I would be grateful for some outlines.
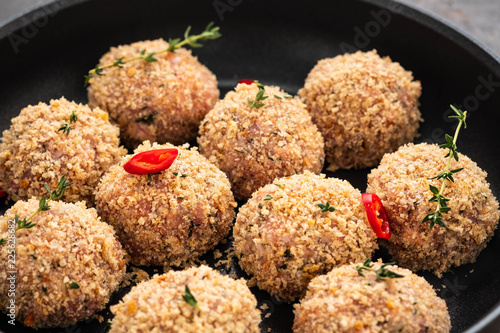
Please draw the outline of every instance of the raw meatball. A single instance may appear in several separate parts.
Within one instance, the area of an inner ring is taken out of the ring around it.
[[[295,306],[294,333],[334,332],[401,332],[424,333],[446,333],[450,331],[451,326],[446,304],[436,293],[430,284],[424,279],[407,270],[392,265],[384,268],[403,276],[402,278],[389,278],[384,281],[378,280],[375,271],[362,270],[364,277],[359,275],[356,268],[364,265],[360,263],[335,268],[327,274],[317,277],[310,282],[306,296]],[[377,271],[383,264],[379,262],[373,264],[372,269]]]
[[[302,102],[296,98],[288,98],[283,96],[289,96],[277,87],[264,86],[265,94],[268,98],[261,102],[265,105],[258,108],[249,106],[249,100],[254,101],[259,90],[256,83],[250,85],[244,84],[238,84],[234,91],[229,92],[206,116],[200,127],[200,136],[198,140],[200,152],[227,174],[232,184],[236,199],[247,200],[254,191],[265,185],[270,183],[276,178],[303,172],[307,170],[316,173],[321,172],[324,161],[324,144],[321,135],[313,123]]]
[[[38,213],[31,221],[37,224],[30,229],[20,229],[15,232],[15,264],[9,255],[13,247],[11,228],[15,227],[14,218],[16,213],[21,220],[33,214],[39,207],[39,201],[34,198],[27,201],[19,201],[0,217],[0,237],[9,241],[0,247],[0,308],[5,312],[12,299],[15,300],[16,321],[32,328],[63,327],[88,318],[104,308],[113,292],[117,290],[126,270],[125,252],[115,236],[113,228],[100,220],[94,208],[87,209],[84,202],[66,203],[59,201],[50,201],[50,210]],[[12,271],[17,271],[13,298],[7,297],[12,281],[6,279],[12,277]]]
[[[213,248],[229,233],[235,214],[234,209],[236,205],[227,176],[197,152],[196,148],[189,149],[179,146],[179,155],[170,168],[154,175],[136,175],[127,173],[122,166],[133,156],[125,156],[119,165],[114,165],[102,179],[96,191],[96,206],[100,215],[117,229],[117,234],[124,247],[132,258],[132,262],[139,265],[155,265],[178,266],[197,258],[208,250]],[[155,149],[174,148],[171,144],[161,145],[147,141],[135,150],[135,154]]]
[[[248,273],[254,275],[260,288],[288,302],[300,297],[305,293],[307,285],[312,278],[327,272],[337,265],[358,261],[370,256],[377,247],[376,236],[369,224],[361,200],[361,193],[346,181],[307,173],[279,179],[255,192],[246,204],[240,208],[233,231],[235,252],[239,260],[240,266]],[[330,209],[318,207],[327,204]]]
[[[459,161],[452,160],[450,170],[465,168],[453,175],[454,183],[447,181],[443,195],[449,199],[450,213],[442,214],[446,228],[436,225],[429,231],[429,222],[421,223],[425,216],[436,209],[436,203],[428,201],[433,195],[429,188],[430,183],[440,189],[442,180],[429,179],[444,171],[447,163],[445,156],[448,151],[434,145],[424,143],[416,145],[409,144],[390,154],[385,155],[379,166],[369,174],[367,191],[378,195],[385,207],[391,224],[392,237],[383,243],[401,266],[407,267],[413,270],[430,270],[439,276],[451,267],[473,262],[493,235],[500,216],[498,202],[492,193],[486,180],[486,173],[467,157],[459,153]]]
[[[244,279],[235,280],[223,275],[207,266],[192,267],[183,271],[171,271],[162,275],[155,275],[151,280],[143,282],[136,286],[117,305],[110,307],[115,317],[112,323],[111,333],[146,332],[158,331],[165,332],[191,332],[195,333],[204,332],[239,332],[244,333],[259,332],[260,314],[255,297],[248,288]],[[195,300],[196,304],[189,304],[184,298],[186,294],[186,285]]]
[[[138,60],[127,62],[122,68],[114,67],[104,69],[101,75],[96,75],[91,79],[88,91],[89,105],[99,107],[109,112],[112,119],[119,124],[122,134],[122,140],[129,148],[133,148],[145,140],[155,141],[161,143],[181,144],[195,139],[200,122],[208,111],[213,107],[219,97],[219,92],[215,75],[195,58],[189,50],[181,48],[171,52],[162,53],[154,56],[158,61],[152,62]],[[118,58],[124,57],[125,59],[138,56],[143,49],[148,54],[154,51],[160,51],[168,48],[169,44],[162,39],[150,41],[142,41],[113,48],[100,59],[100,66],[112,63]]]
[[[394,151],[401,145],[412,141],[418,134],[419,123],[422,119],[418,106],[418,99],[421,93],[420,81],[413,81],[412,73],[403,69],[399,63],[393,63],[389,57],[381,58],[374,49],[370,52],[358,52],[321,60],[317,64],[310,72],[299,94],[305,102],[313,120],[324,137],[327,162],[330,170],[371,167],[376,165],[385,153]]]
[[[67,189],[63,200],[70,202],[85,200],[89,205],[93,205],[94,199],[93,193],[99,180],[112,164],[117,163],[126,152],[125,148],[119,146],[119,129],[108,121],[108,114],[98,108],[92,110],[87,105],[77,104],[63,98],[56,100],[51,100],[49,105],[41,102],[35,106],[29,106],[21,110],[20,115],[12,119],[11,128],[3,132],[2,142],[0,146],[0,177],[4,182],[4,187],[13,201],[26,200],[34,196],[40,198],[47,193],[44,187],[47,182],[52,189],[56,188],[61,177],[65,174],[73,186]],[[62,130],[58,131],[64,123],[70,127],[69,133]],[[70,117],[74,111],[78,119],[70,123]]]

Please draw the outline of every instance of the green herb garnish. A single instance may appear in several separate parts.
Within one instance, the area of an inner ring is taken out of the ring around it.
[[[58,128],[58,132],[61,131],[67,135],[69,135],[70,131],[71,128],[70,128],[69,124],[65,123],[62,123],[59,129]]]
[[[197,302],[195,298],[191,293],[187,284],[185,287],[185,292],[182,296],[183,300],[190,305],[196,307],[199,311],[200,309]]]
[[[370,259],[366,259],[362,266],[355,267],[357,271],[360,276],[365,277],[364,273],[363,275],[363,270],[372,271],[376,272],[376,279],[380,281],[384,281],[389,278],[400,278],[404,277],[404,276],[394,272],[387,269],[385,268],[388,266],[394,265],[396,263],[392,262],[384,264],[378,269],[376,270],[372,269],[373,265],[370,263],[372,263]]]
[[[148,181],[152,181],[152,176],[155,175],[160,175],[161,173],[162,172],[158,172],[156,173],[149,174],[147,175],[148,177]]]
[[[50,191],[49,185],[45,183],[45,187],[49,194],[48,200],[45,194],[40,200],[39,203],[39,208],[31,215],[27,218],[20,220],[17,214],[15,214],[15,221],[17,225],[15,231],[22,229],[29,229],[35,226],[37,223],[30,222],[38,213],[42,211],[46,211],[50,210],[50,206],[47,204],[52,200],[56,200],[61,198],[65,195],[66,188],[72,184],[72,182],[68,182],[65,175],[61,177],[61,178],[58,184],[58,188],[54,191]]]
[[[110,331],[112,327],[112,322],[109,318],[106,322],[105,327],[104,325],[103,332],[105,333]]]
[[[79,289],[80,287],[78,283],[74,281],[73,281],[69,283],[69,287],[72,289]]]
[[[58,132],[61,131],[67,135],[69,135],[71,128],[69,124],[65,122],[63,122],[58,130]],[[76,110],[73,110],[69,118],[69,119],[70,125],[78,120],[78,118],[76,114]]]
[[[452,105],[450,105],[455,114],[448,117],[459,119],[459,123],[457,127],[453,138],[447,134],[445,135],[446,143],[439,146],[441,148],[449,149],[448,153],[444,156],[448,159],[446,167],[444,171],[436,176],[428,179],[442,179],[441,186],[439,189],[432,185],[428,185],[433,195],[429,202],[436,202],[437,206],[435,211],[426,215],[422,221],[424,223],[430,221],[429,229],[432,230],[435,224],[447,228],[442,217],[442,213],[448,213],[451,209],[448,205],[449,198],[444,197],[443,193],[445,188],[446,181],[454,182],[454,179],[452,175],[462,170],[464,168],[461,168],[450,170],[451,161],[453,157],[457,161],[459,160],[456,143],[460,129],[463,125],[466,129],[466,119],[467,111],[464,112],[456,108]]]
[[[183,173],[179,176],[182,178],[184,178],[188,176],[186,173]],[[173,172],[174,175],[177,176],[180,174],[177,172]]]
[[[50,206],[47,204],[52,200],[56,200],[62,198],[64,195],[66,188],[72,184],[71,182],[67,182],[66,176],[64,174],[61,178],[58,184],[58,189],[54,191],[50,191],[49,185],[45,183],[45,187],[49,194],[48,200],[45,194],[40,200],[38,209],[31,215],[27,218],[21,220],[17,214],[15,214],[14,218],[16,225],[15,231],[14,232],[20,229],[29,229],[35,226],[37,224],[30,221],[40,212],[50,210]],[[3,237],[0,241],[0,245],[3,245],[7,242]]]
[[[327,202],[325,203],[327,204],[324,204],[320,203],[316,205],[320,208],[321,208],[321,212],[332,212],[336,209]]]
[[[263,200],[266,201],[271,200],[273,197],[269,194],[267,194]]]
[[[197,35],[190,35],[191,26],[188,26],[184,34],[184,40],[177,38],[168,40],[169,46],[163,50],[155,52],[146,52],[146,50],[141,50],[139,56],[124,59],[124,57],[118,58],[113,62],[102,66],[96,65],[96,67],[88,72],[88,75],[84,76],[85,80],[84,85],[88,86],[90,79],[96,75],[103,75],[103,69],[111,67],[123,68],[125,63],[137,60],[144,60],[148,62],[154,62],[158,60],[153,56],[163,53],[172,52],[184,45],[188,45],[194,48],[202,47],[202,44],[198,43],[208,40],[213,40],[219,38],[221,35],[219,31],[221,29],[210,22],[203,32]]]
[[[76,110],[73,110],[70,116],[70,124],[75,122],[79,119],[78,118],[76,114]]]
[[[250,107],[253,108],[259,108],[264,106],[265,104],[259,102],[263,101],[269,97],[270,96],[264,96],[265,90],[264,85],[260,84],[256,79],[254,82],[257,86],[259,90],[254,100],[253,101],[249,99],[247,100]]]

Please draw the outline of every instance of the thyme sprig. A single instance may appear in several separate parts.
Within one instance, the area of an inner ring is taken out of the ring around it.
[[[260,103],[269,97],[270,96],[265,96],[264,93],[265,93],[265,89],[264,85],[263,85],[256,80],[254,82],[257,86],[259,90],[254,100],[247,99],[248,105],[252,108],[259,108],[264,106],[266,104]]]
[[[96,65],[94,69],[89,70],[88,75],[84,75],[86,87],[89,83],[90,79],[96,75],[100,76],[104,75],[103,70],[106,68],[113,67],[122,68],[125,63],[137,60],[144,60],[148,62],[154,62],[158,60],[153,56],[168,52],[175,52],[175,50],[185,45],[189,45],[193,48],[198,48],[203,46],[200,42],[217,39],[217,38],[221,37],[220,29],[218,26],[214,26],[214,22],[210,22],[200,34],[196,35],[190,35],[191,27],[189,25],[184,34],[184,40],[177,38],[168,40],[169,45],[166,49],[154,52],[146,52],[146,50],[141,50],[138,56],[127,58],[124,57],[116,58],[114,62],[102,66]]]
[[[190,305],[197,308],[197,309],[201,311],[201,310],[198,305],[197,301],[190,291],[190,290],[187,284],[185,287],[185,292],[182,296],[183,300]]]
[[[453,174],[457,173],[464,168],[461,168],[450,170],[452,158],[458,161],[459,159],[456,143],[459,132],[462,126],[466,129],[466,119],[467,111],[464,112],[456,108],[452,105],[450,105],[451,109],[456,113],[448,117],[460,120],[455,132],[453,138],[447,134],[445,135],[446,143],[439,146],[441,148],[448,149],[448,153],[444,157],[448,158],[445,170],[436,176],[428,179],[430,180],[435,179],[442,180],[441,185],[439,189],[431,184],[429,187],[433,195],[429,201],[430,202],[437,202],[436,210],[428,214],[423,218],[422,223],[430,221],[429,230],[432,230],[436,224],[442,227],[446,228],[442,215],[448,213],[451,209],[448,205],[449,199],[444,196],[443,194],[445,187],[446,181],[454,182]]]
[[[30,222],[37,214],[41,212],[50,210],[49,202],[53,200],[57,200],[63,197],[65,193],[67,187],[73,184],[72,182],[67,182],[67,178],[64,174],[60,180],[58,184],[57,190],[51,191],[49,186],[46,182],[45,188],[49,194],[49,198],[45,195],[40,199],[39,204],[39,208],[31,215],[27,218],[20,220],[17,214],[15,214],[15,221],[17,225],[16,227],[16,231],[20,229],[28,229],[34,227],[37,223]]]
[[[322,204],[322,203],[317,204],[318,207],[321,208],[321,212],[333,212],[335,209],[336,208],[332,206],[328,203],[330,202],[326,202],[326,204]]]
[[[64,122],[63,122],[58,130],[58,132],[61,131],[67,135],[69,135],[71,128],[69,124]],[[78,120],[78,116],[76,114],[75,110],[73,110],[69,118],[70,122],[69,120],[70,125]]]
[[[360,276],[365,277],[364,273],[363,275],[363,270],[372,271],[376,273],[376,279],[380,281],[384,281],[388,279],[389,278],[400,278],[404,277],[404,276],[392,271],[389,270],[385,267],[390,266],[396,264],[393,262],[382,264],[382,265],[379,269],[375,270],[371,267],[373,267],[372,263],[370,259],[366,259],[362,266],[355,267],[357,271]]]
[[[16,225],[15,231],[22,229],[28,229],[32,228],[37,224],[31,221],[37,214],[41,212],[50,210],[49,202],[53,200],[59,199],[63,197],[68,186],[72,185],[72,182],[68,182],[66,177],[64,174],[59,181],[57,190],[51,192],[49,185],[45,183],[45,187],[49,194],[49,198],[45,194],[40,200],[38,209],[32,214],[28,217],[21,220],[17,214],[15,214],[14,218]],[[0,245],[4,245],[7,241],[3,238],[0,241]]]
[[[70,116],[70,124],[76,122],[78,119],[78,117],[76,113],[76,110],[73,110]]]

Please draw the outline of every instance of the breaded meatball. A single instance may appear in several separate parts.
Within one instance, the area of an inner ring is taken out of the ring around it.
[[[188,268],[183,271],[170,271],[161,275],[156,275],[150,280],[136,285],[118,304],[111,307],[111,311],[115,316],[112,323],[111,333],[146,332],[190,332],[197,333],[224,332],[259,333],[260,311],[256,309],[257,303],[255,297],[250,291],[243,279],[235,280],[223,275],[207,266]],[[189,304],[183,296],[192,295],[196,303]],[[187,286],[190,293],[186,293]]]
[[[257,83],[236,85],[235,91],[229,92],[207,115],[200,126],[200,134],[198,141],[201,153],[228,175],[233,187],[233,191],[237,199],[244,200],[248,199],[254,191],[265,185],[270,183],[276,178],[303,172],[307,170],[316,173],[321,173],[324,161],[324,144],[321,135],[313,123],[302,102],[297,98],[292,98],[277,87],[264,86],[266,99],[258,103],[265,104],[261,107],[250,107],[249,103],[255,99],[259,89]]]
[[[44,187],[46,183],[52,188],[56,188],[60,178],[65,174],[74,185],[67,189],[63,201],[72,202],[86,200],[88,205],[93,205],[94,199],[93,193],[101,176],[126,153],[125,149],[119,145],[119,129],[109,122],[107,113],[97,108],[92,110],[86,105],[78,104],[62,98],[57,100],[51,100],[49,105],[41,102],[37,105],[24,108],[17,117],[12,119],[12,124],[9,129],[4,131],[0,148],[0,177],[4,182],[4,187],[13,201],[26,200],[34,196],[41,197],[47,193]],[[74,113],[78,119],[71,122],[70,117]],[[65,125],[69,126],[69,130],[60,129]]]
[[[407,71],[398,63],[392,62],[389,57],[381,58],[374,49],[370,52],[357,52],[320,60],[308,75],[303,88],[299,90],[299,94],[305,102],[313,120],[322,134],[325,141],[326,157],[330,170],[371,167],[376,165],[385,153],[394,151],[401,145],[412,141],[418,134],[419,123],[422,119],[418,106],[418,99],[421,93],[420,81],[414,81],[411,72]]]
[[[335,268],[327,274],[315,278],[310,283],[305,297],[295,305],[295,315],[293,329],[293,333],[338,332],[368,332],[372,333],[381,332],[444,333],[450,332],[450,319],[446,304],[436,293],[432,287],[425,279],[414,274],[410,271],[393,265],[384,268],[404,277],[398,278],[387,278],[383,281],[377,278],[376,271],[381,268],[382,262],[372,263],[372,271],[362,270],[363,276],[359,275],[356,268],[364,265],[362,263],[346,265]]]
[[[196,258],[217,245],[230,231],[235,214],[236,203],[232,194],[229,181],[224,173],[198,153],[196,148],[189,149],[179,146],[179,155],[170,168],[154,175],[136,175],[127,173],[122,166],[133,156],[126,156],[119,164],[112,167],[102,179],[96,191],[96,205],[100,216],[115,227],[119,239],[132,258],[132,262],[139,265],[153,265],[178,266]],[[135,150],[135,154],[156,149],[175,148],[170,144],[160,145],[146,141]]]
[[[113,292],[118,289],[126,270],[125,252],[116,237],[112,226],[100,221],[95,208],[86,208],[85,202],[65,203],[61,201],[50,201],[50,210],[38,213],[31,221],[37,225],[29,229],[20,229],[15,232],[15,244],[13,234],[8,231],[15,227],[14,217],[16,213],[21,220],[33,214],[39,207],[39,200],[33,198],[28,201],[17,201],[0,219],[0,237],[9,241],[0,247],[0,307],[5,312],[10,313],[6,307],[15,299],[16,320],[32,328],[63,327],[88,318],[104,308]],[[15,263],[10,255],[15,245]],[[12,289],[15,296],[7,297]]]
[[[365,211],[361,201],[361,193],[346,181],[305,172],[304,174],[278,179],[255,192],[245,205],[240,208],[233,231],[235,252],[243,269],[254,276],[260,288],[288,302],[303,295],[310,280],[316,276],[327,272],[336,266],[369,258],[377,247],[376,237],[367,220]]]
[[[390,154],[384,156],[379,166],[369,174],[367,191],[378,195],[386,208],[392,231],[391,239],[383,243],[400,266],[408,267],[413,270],[430,270],[439,276],[451,267],[473,262],[493,235],[500,216],[498,201],[492,193],[486,180],[487,174],[466,156],[459,153],[459,162],[452,159],[450,170],[464,168],[453,175],[454,182],[447,181],[443,194],[448,199],[449,213],[442,214],[446,228],[436,225],[429,231],[429,222],[421,223],[425,216],[436,210],[436,202],[429,202],[433,194],[429,188],[429,184],[441,188],[441,180],[430,179],[445,170],[447,161],[446,155],[448,151],[435,145],[423,143],[417,145],[409,144]]]
[[[119,124],[122,135],[122,141],[130,148],[134,148],[143,141],[147,140],[163,143],[182,144],[195,139],[200,122],[208,111],[213,107],[219,97],[219,92],[215,75],[195,58],[188,49],[179,48],[173,52],[166,52],[153,56],[158,61],[150,62],[143,60],[132,61],[122,64],[123,68],[113,67],[104,69],[101,75],[96,75],[91,79],[88,91],[89,105],[99,107],[109,112],[112,119]],[[142,41],[126,45],[114,47],[100,59],[99,66],[115,62],[117,58],[132,58],[140,55],[142,49],[148,54],[154,51],[160,51],[168,48],[169,44],[161,38],[153,41]]]

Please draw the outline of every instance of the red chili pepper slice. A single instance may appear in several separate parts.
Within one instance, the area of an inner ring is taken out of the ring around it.
[[[0,189],[0,198],[4,197],[8,195],[9,194],[4,191]]]
[[[238,83],[239,84],[245,84],[250,85],[254,83],[255,82],[254,80],[246,79],[241,79],[243,80],[239,80]]]
[[[376,234],[379,238],[388,239],[391,237],[391,232],[389,220],[385,209],[380,199],[376,194],[368,193],[362,193],[362,200],[367,214],[368,220],[372,228]]]
[[[143,152],[137,154],[130,159],[123,167],[125,171],[131,174],[135,174],[140,175],[157,173],[170,167],[178,155],[178,150],[174,148],[169,148],[167,149],[160,149]]]

